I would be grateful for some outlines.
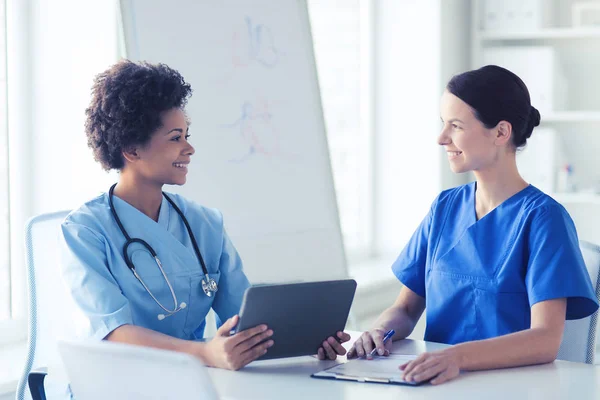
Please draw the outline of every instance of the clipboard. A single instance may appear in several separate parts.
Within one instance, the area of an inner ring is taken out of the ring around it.
[[[402,374],[398,366],[416,358],[416,355],[397,355],[393,353],[386,357],[382,356],[375,356],[371,361],[363,358],[356,359],[335,365],[322,371],[312,374],[311,377],[321,379],[328,379],[342,381],[353,381],[363,383],[391,384],[398,385],[418,386],[425,382],[408,382],[402,379]]]

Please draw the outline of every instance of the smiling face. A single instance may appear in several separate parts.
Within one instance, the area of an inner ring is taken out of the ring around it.
[[[178,107],[163,113],[161,117],[162,125],[152,136],[147,145],[137,148],[131,152],[124,154],[125,158],[129,161],[127,167],[134,170],[145,179],[160,185],[167,184],[184,185],[191,157],[195,152],[194,148],[188,141],[189,124],[184,112]]]
[[[445,90],[441,100],[441,115],[443,127],[438,139],[438,144],[444,146],[452,171],[456,173],[485,170],[493,166],[498,159],[500,153],[504,148],[505,140],[498,141],[497,128],[488,129],[475,116],[472,108],[459,98]]]

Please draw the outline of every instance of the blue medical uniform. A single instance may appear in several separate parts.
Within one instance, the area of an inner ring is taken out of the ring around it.
[[[593,314],[599,306],[579,247],[577,233],[573,222],[565,209],[550,197],[531,185],[511,197],[478,221],[475,206],[476,182],[469,184],[442,192],[434,202],[430,210],[392,267],[393,272],[403,284],[426,300],[427,319],[425,340],[450,344],[490,338],[530,328],[531,308],[536,303],[550,299],[567,298],[566,319],[579,319]]]
[[[153,220],[117,196],[113,196],[114,207],[130,237],[143,239],[154,248],[177,297],[178,303],[185,302],[187,307],[161,321],[156,317],[164,312],[148,293],[126,265],[122,252],[126,240],[110,212],[108,194],[102,194],[68,215],[62,225],[64,238],[62,268],[65,282],[75,301],[89,322],[85,336],[102,339],[119,326],[129,324],[148,328],[180,339],[195,340],[203,337],[206,315],[212,307],[219,320],[224,321],[239,312],[243,294],[249,283],[243,271],[241,260],[224,229],[222,215],[216,210],[202,207],[176,194],[168,194],[178,206],[189,221],[210,276],[218,282],[218,290],[213,297],[206,296],[201,287],[203,272],[182,219],[163,196],[158,221]],[[138,273],[155,297],[168,309],[174,309],[173,298],[166,282],[154,260],[145,248],[136,244],[129,247],[129,253]]]

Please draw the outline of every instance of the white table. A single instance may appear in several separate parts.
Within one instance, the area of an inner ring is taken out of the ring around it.
[[[221,396],[226,399],[275,399],[279,400],[312,399],[378,400],[383,399],[481,399],[488,400],[501,399],[505,400],[532,399],[546,400],[551,399],[600,399],[600,366],[560,361],[545,365],[463,373],[454,380],[438,386],[427,384],[417,387],[327,380],[311,378],[310,375],[335,364],[338,361],[320,361],[310,356],[285,359],[261,361],[252,363],[239,371],[230,371],[211,368],[209,372]],[[410,340],[394,342],[393,352],[401,354],[414,354],[441,349],[448,346],[441,344]],[[352,332],[354,338],[356,333]]]

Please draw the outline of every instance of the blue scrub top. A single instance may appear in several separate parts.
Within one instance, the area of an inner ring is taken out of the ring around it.
[[[64,280],[74,300],[87,318],[87,331],[80,334],[102,339],[119,326],[129,324],[145,327],[178,338],[191,340],[203,338],[206,315],[212,307],[216,312],[219,324],[239,312],[243,294],[249,283],[243,271],[241,260],[224,229],[222,216],[219,211],[200,206],[176,194],[168,194],[189,221],[210,276],[218,282],[218,290],[213,297],[206,296],[201,287],[203,272],[182,219],[163,196],[158,223],[116,196],[112,198],[118,215],[130,237],[143,239],[155,250],[177,297],[178,303],[185,302],[187,307],[161,321],[156,317],[163,312],[126,265],[122,251],[126,240],[111,214],[108,198],[106,192],[69,214],[62,225],[64,240],[62,246],[62,269]],[[141,246],[137,244],[130,246],[129,253],[137,271],[151,291],[167,309],[174,309],[173,298],[166,282],[150,253]]]
[[[574,223],[565,209],[550,197],[531,185],[516,194],[479,220],[476,219],[475,200],[476,182],[443,191],[434,202],[430,210],[392,267],[394,274],[405,286],[426,299],[427,320],[425,340],[450,344],[490,338],[530,328],[531,307],[538,302],[567,297],[566,319],[579,319],[593,314],[599,307],[581,252]]]

